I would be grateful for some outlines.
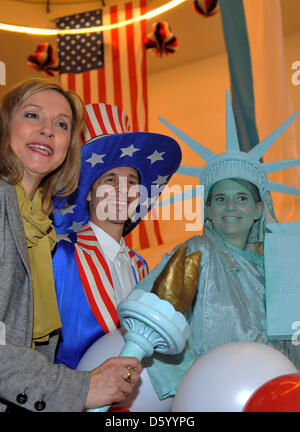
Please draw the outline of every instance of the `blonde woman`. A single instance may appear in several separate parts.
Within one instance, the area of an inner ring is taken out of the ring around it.
[[[74,93],[65,91],[58,85],[42,80],[29,80],[15,86],[2,97],[0,111],[0,299],[0,412],[22,408],[33,411],[80,411],[86,408],[93,408],[123,400],[132,390],[139,377],[141,366],[137,359],[129,358],[110,359],[91,372],[74,371],[62,365],[56,366],[53,362],[61,325],[55,293],[51,257],[51,251],[55,245],[56,237],[49,216],[52,210],[52,196],[72,193],[76,189],[80,170],[80,132],[83,120],[83,106],[81,101]]]

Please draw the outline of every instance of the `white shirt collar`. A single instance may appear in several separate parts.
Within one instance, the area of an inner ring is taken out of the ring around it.
[[[94,222],[89,221],[89,224],[93,230],[97,238],[97,239],[102,251],[106,257],[112,261],[114,261],[118,254],[121,250],[123,248],[126,250],[125,242],[123,237],[122,236],[119,243],[113,238],[98,226],[93,223]]]

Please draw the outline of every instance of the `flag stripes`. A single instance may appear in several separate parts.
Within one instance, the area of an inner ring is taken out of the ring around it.
[[[103,64],[92,69],[86,69],[79,73],[67,73],[63,68],[60,78],[63,87],[74,91],[81,96],[86,104],[102,102],[117,106],[125,111],[130,117],[133,131],[146,131],[148,127],[147,117],[148,113],[146,63],[146,53],[143,42],[146,34],[146,24],[143,20],[126,26],[102,32]],[[145,13],[146,9],[146,0],[139,0],[119,5],[107,7],[100,10],[89,12],[88,20],[92,17],[101,19],[102,25],[108,25],[127,20]],[[82,21],[87,13],[71,15],[65,24],[62,17],[56,21],[58,28],[72,28],[78,26],[83,29]],[[92,43],[85,35],[80,35],[81,41],[87,39],[86,45],[82,42],[74,56],[90,55],[87,49],[96,43],[102,44],[97,38],[101,32],[95,34],[88,34],[92,39]],[[58,36],[58,42],[60,61],[65,60],[70,51],[62,50],[62,40],[66,44],[72,41],[71,36]],[[84,64],[88,64],[88,58],[84,57]],[[68,60],[68,64],[73,61],[71,56]],[[74,21],[73,26],[69,24]]]
[[[113,284],[108,266],[99,249],[97,239],[90,226],[77,233],[77,244],[75,245],[76,257],[80,278],[89,303],[95,317],[103,329],[107,333],[115,329],[119,326],[119,321],[116,308],[117,304]]]

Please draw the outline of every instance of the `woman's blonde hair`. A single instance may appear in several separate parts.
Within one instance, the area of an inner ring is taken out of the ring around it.
[[[20,83],[7,91],[3,96],[0,105],[0,177],[11,184],[17,184],[23,177],[23,167],[22,163],[11,149],[10,141],[11,131],[11,119],[13,111],[20,106],[30,97],[36,93],[45,90],[52,90],[56,91],[64,96],[70,105],[72,112],[72,123],[70,145],[64,162],[54,171],[48,174],[42,181],[40,185],[43,195],[43,209],[46,214],[50,214],[53,208],[52,197],[56,195],[65,196],[73,192],[77,186],[80,173],[81,155],[81,139],[80,135],[83,124],[84,116],[84,105],[81,99],[73,91],[65,91],[58,84],[39,79],[31,79]]]

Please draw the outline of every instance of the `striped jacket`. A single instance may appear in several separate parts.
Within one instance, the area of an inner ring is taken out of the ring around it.
[[[56,363],[62,363],[72,368],[76,368],[82,356],[91,345],[103,335],[116,329],[119,325],[119,320],[117,314],[117,306],[113,283],[108,265],[92,228],[87,226],[78,232],[70,234],[58,242],[53,258],[53,266],[58,305],[62,324],[61,339],[56,357]],[[148,273],[148,268],[146,262],[132,250],[128,249],[133,272],[136,282],[142,280]]]

